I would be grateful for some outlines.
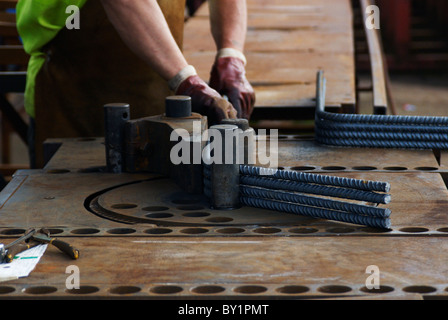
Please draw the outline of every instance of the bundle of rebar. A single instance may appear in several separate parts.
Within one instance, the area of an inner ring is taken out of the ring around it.
[[[448,117],[419,116],[387,115],[345,114],[331,113],[325,111],[325,101],[326,81],[321,70],[317,75],[317,80],[316,99],[317,103],[315,117],[315,138],[317,142],[328,145],[350,147],[390,148],[405,149],[448,149]]]
[[[386,208],[379,208],[377,204],[388,204],[391,200],[390,195],[382,192],[389,192],[390,188],[389,183],[314,174],[285,170],[269,169],[252,166],[240,165],[240,201],[243,205],[318,218],[385,229],[390,229],[391,225],[390,218],[391,211]],[[369,205],[331,199],[333,197],[360,201],[374,204]]]
[[[391,210],[379,207],[378,204],[388,204],[391,200],[389,183],[307,173],[285,170],[281,170],[245,165],[239,165],[239,201],[242,205],[317,218],[349,223],[384,229],[390,229],[391,225],[390,218]],[[204,166],[204,194],[211,199],[214,193],[211,187],[211,174],[210,166]],[[361,201],[370,205],[332,199],[331,197]],[[226,191],[218,190],[219,194]]]

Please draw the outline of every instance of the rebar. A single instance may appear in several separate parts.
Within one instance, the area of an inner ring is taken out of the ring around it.
[[[218,147],[221,148],[220,153],[214,155],[217,159],[204,172],[210,176],[210,201],[213,208],[220,210],[228,210],[237,208],[239,205],[239,190],[238,186],[239,182],[239,165],[237,162],[237,137],[235,133],[238,132],[238,126],[222,124],[213,126],[208,130],[214,130],[221,138]],[[228,155],[230,155],[230,161],[228,161]],[[206,171],[210,168],[210,174]]]
[[[367,139],[363,140],[359,139],[342,139],[324,138],[319,136],[318,140],[320,143],[335,146],[353,147],[376,148],[391,148],[400,149],[404,148],[409,149],[448,149],[448,142],[418,141],[403,141],[381,140],[373,140]]]
[[[316,122],[316,128],[324,130],[340,131],[359,132],[361,131],[366,132],[386,132],[419,133],[429,133],[448,134],[448,127],[439,126],[411,125],[389,125],[369,124],[347,123],[335,122],[322,120]]]
[[[381,218],[389,218],[391,213],[390,209],[370,206],[322,198],[301,194],[261,188],[244,185],[240,185],[240,194],[244,196],[262,199],[268,199],[292,203],[304,205],[312,207],[317,207],[363,215]]]
[[[384,229],[391,229],[391,222],[389,218],[380,218],[353,214],[345,212],[329,210],[318,208],[277,201],[275,200],[268,200],[244,196],[240,196],[240,200],[243,205],[259,208],[272,210],[282,212],[297,214],[311,217],[350,223],[355,224]]]
[[[105,143],[107,171],[113,173],[122,173],[125,167],[125,129],[126,123],[130,118],[130,108],[129,104],[115,103],[104,105]]]
[[[424,149],[448,149],[448,117],[420,116],[386,115],[344,114],[331,113],[325,111],[325,101],[326,81],[321,70],[317,75],[315,126],[316,135],[315,137],[317,142],[328,145],[352,147],[385,148]]]
[[[391,196],[387,194],[381,194],[373,192],[360,190],[328,186],[311,184],[293,181],[263,177],[240,175],[240,184],[241,184],[277,190],[285,190],[304,193],[333,197],[376,203],[388,204],[391,200]]]
[[[418,125],[444,126],[448,126],[448,117],[422,116],[389,115],[360,114],[343,114],[324,112],[318,112],[318,116],[322,119],[337,122],[359,123],[366,124],[389,124]]]
[[[299,182],[298,179],[306,179],[310,181],[323,183],[327,182],[344,185],[351,184],[357,186],[347,178],[347,181],[327,179],[323,176],[317,180],[313,179],[315,175],[305,174],[306,175],[294,174],[290,175],[288,172],[275,170],[271,172],[275,178],[270,178],[255,176],[261,172],[266,173],[266,168],[240,166],[239,202],[244,205],[259,208],[266,209],[318,218],[350,223],[385,229],[390,229],[391,223],[389,218],[391,213],[390,209],[311,196],[300,193],[284,191],[278,187],[291,191],[301,190],[306,193],[322,194],[326,196],[346,197],[359,200],[376,203],[389,203],[390,195],[384,195],[362,190],[350,189]],[[210,199],[213,195],[211,179],[212,172],[209,165],[204,165],[204,195]],[[376,185],[375,188],[389,191],[390,185]],[[288,177],[295,180],[285,180],[280,177]],[[252,176],[244,175],[244,173],[252,173]],[[278,171],[284,173],[275,176]]]
[[[386,182],[371,181],[365,180],[341,177],[316,174],[307,173],[288,170],[281,170],[270,168],[263,168],[254,166],[240,165],[240,174],[248,176],[269,177],[300,182],[331,186],[342,187],[368,191],[390,192],[390,184]]]
[[[417,141],[437,143],[448,142],[448,134],[428,133],[404,132],[378,132],[356,131],[346,131],[324,130],[319,132],[319,136],[322,138],[347,139],[366,140],[370,139],[375,140],[379,140],[408,141],[413,142]]]

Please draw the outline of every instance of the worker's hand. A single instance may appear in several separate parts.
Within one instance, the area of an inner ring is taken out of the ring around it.
[[[245,73],[245,68],[244,61],[235,57],[218,57],[215,62],[212,68],[210,82],[210,86],[222,95],[226,95],[238,113],[238,117],[249,119],[253,110],[255,102],[255,93],[253,88],[247,79]]]
[[[192,100],[192,111],[207,116],[209,125],[219,124],[224,119],[237,117],[237,112],[233,106],[216,91],[208,86],[199,76],[193,75],[184,80],[178,87],[176,91],[176,95],[183,95],[190,96]]]

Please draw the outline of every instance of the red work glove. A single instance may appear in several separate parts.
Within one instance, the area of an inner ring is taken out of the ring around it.
[[[253,110],[255,102],[255,93],[253,88],[245,76],[245,67],[244,63],[241,59],[234,57],[222,57],[216,59],[211,71],[210,86],[222,95],[226,95],[238,113],[238,117],[249,119]]]
[[[237,112],[230,103],[217,92],[211,88],[197,75],[193,75],[184,80],[178,87],[176,91],[176,95],[183,95],[190,96],[192,100],[192,111],[207,116],[208,124],[211,125],[219,124],[224,119],[237,117]]]

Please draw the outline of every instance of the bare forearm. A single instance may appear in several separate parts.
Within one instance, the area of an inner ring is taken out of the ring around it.
[[[181,51],[177,45],[169,29],[168,25],[156,0],[140,0],[136,1],[128,0],[101,0],[104,8],[111,22],[129,48],[166,80],[168,80],[175,76],[179,71],[188,65]]]
[[[246,0],[209,0],[210,14],[211,30],[218,50],[224,48],[233,48],[243,52],[247,29],[247,9]]]

